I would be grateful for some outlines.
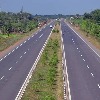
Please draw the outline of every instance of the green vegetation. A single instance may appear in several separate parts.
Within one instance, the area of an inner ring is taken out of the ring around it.
[[[0,33],[0,51],[2,51],[8,47],[12,45],[24,36],[17,34],[13,34],[9,36],[7,35],[1,35]]]
[[[4,12],[0,12],[0,28],[1,34],[8,34],[8,36],[12,33],[26,33],[32,30],[38,26],[38,20],[36,18],[32,18],[34,17],[30,14],[25,12],[14,13],[8,12],[9,13]]]
[[[53,33],[46,47],[36,68],[31,79],[30,78],[30,82],[26,89],[26,90],[22,98],[22,100],[57,100],[62,100],[63,94],[62,96],[63,92],[62,90],[58,90],[58,88],[62,89],[63,88],[62,85],[62,73],[61,66],[58,66],[61,61],[61,55],[59,58],[59,49],[61,54],[60,44],[60,40],[59,42],[60,36],[59,32],[57,35],[57,33]],[[58,99],[58,96],[60,96],[60,98]],[[58,37],[59,35],[59,39]]]
[[[100,11],[98,8],[97,10],[93,11],[89,14],[90,13],[85,13],[84,16],[80,17],[74,17],[76,18],[72,19],[72,23],[75,25],[80,27],[83,31],[87,32],[87,36],[90,34],[96,37],[100,38]]]
[[[55,30],[54,28],[53,33],[59,33],[59,30],[57,29]]]

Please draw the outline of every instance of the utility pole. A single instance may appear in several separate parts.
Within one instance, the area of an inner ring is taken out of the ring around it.
[[[23,5],[20,12],[21,13],[23,13]]]

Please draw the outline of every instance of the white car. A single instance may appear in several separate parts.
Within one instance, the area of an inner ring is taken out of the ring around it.
[[[50,28],[52,28],[52,25],[50,25]]]

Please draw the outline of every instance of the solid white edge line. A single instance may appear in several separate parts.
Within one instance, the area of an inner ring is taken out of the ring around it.
[[[50,34],[47,39],[46,42],[42,48],[38,56],[35,61],[35,62],[32,67],[29,73],[24,82],[17,95],[15,99],[16,100],[20,100],[21,99],[23,94],[25,90],[27,85],[28,85],[29,81],[29,80],[31,77],[34,70],[35,69],[38,62],[40,58],[40,56],[41,56],[44,49],[52,33],[52,32],[51,30]],[[53,30],[55,26],[54,26],[52,30]]]
[[[66,69],[67,82],[66,87],[68,83],[68,91],[69,95],[68,93],[68,99],[71,100],[71,94],[70,89],[68,76],[68,72],[66,63],[65,54],[63,41],[62,32],[62,28],[61,30],[61,34],[62,46],[62,54],[63,52],[62,56],[63,54],[62,61],[62,65],[63,63],[66,68]],[[66,97],[64,92],[64,94],[64,100],[67,99],[67,94]],[[61,28],[61,23],[60,26]],[[64,69],[63,68],[63,70],[64,70]],[[63,71],[63,73],[64,73],[64,72]],[[64,86],[64,88],[65,88],[65,87]]]
[[[80,39],[82,39],[84,43],[95,53],[99,58],[100,56],[94,49],[93,50],[91,46],[86,43],[84,39],[83,40],[82,38],[71,26],[66,23],[73,32],[77,34],[76,35],[80,37]]]

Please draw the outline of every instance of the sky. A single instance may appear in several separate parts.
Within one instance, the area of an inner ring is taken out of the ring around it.
[[[23,5],[23,11],[28,12],[34,15],[36,14],[40,15],[44,15],[59,14],[69,15],[72,14],[84,14],[86,12],[88,13],[96,9],[100,9],[100,0],[0,0],[0,10],[2,11],[11,12],[15,12],[15,13],[20,11]]]

